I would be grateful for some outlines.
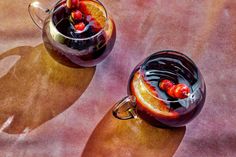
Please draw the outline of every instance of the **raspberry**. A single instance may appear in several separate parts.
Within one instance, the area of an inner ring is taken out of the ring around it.
[[[75,20],[81,20],[82,18],[82,13],[78,10],[74,11],[71,13],[72,18]]]
[[[79,23],[74,26],[76,30],[81,31],[83,31],[85,27],[85,24],[82,22]]]

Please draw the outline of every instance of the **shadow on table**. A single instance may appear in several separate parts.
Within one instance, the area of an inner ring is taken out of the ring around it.
[[[82,157],[108,157],[112,156],[121,157],[129,156],[142,157],[146,156],[149,157],[170,157],[174,154],[181,142],[185,134],[186,127],[177,128],[165,129],[154,127],[148,124],[140,119],[134,119],[125,121],[114,118],[110,110],[101,121],[96,128],[90,137],[83,152]]]
[[[0,55],[0,127],[0,131],[4,131],[8,133],[20,133],[31,130],[35,128],[56,116],[72,105],[82,94],[88,86],[94,75],[96,68],[72,68],[64,66],[56,62],[48,55],[46,50],[42,44],[35,47],[23,46],[12,49]]]

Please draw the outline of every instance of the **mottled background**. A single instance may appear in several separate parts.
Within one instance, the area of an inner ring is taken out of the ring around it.
[[[66,110],[40,126],[28,134],[14,135],[0,132],[0,156],[25,157],[40,157],[44,156],[59,157],[70,156],[72,157],[81,155],[88,139],[98,123],[116,101],[126,95],[126,86],[129,74],[137,63],[150,54],[157,51],[165,49],[173,49],[185,53],[193,59],[201,70],[206,82],[207,88],[207,97],[205,105],[199,116],[187,126],[185,135],[174,157],[205,156],[211,157],[220,156],[231,157],[236,155],[236,61],[236,26],[236,1],[232,0],[204,0],[206,1],[192,0],[150,0],[146,1],[140,0],[101,0],[105,5],[116,22],[117,30],[117,38],[114,49],[110,55],[105,61],[98,65],[91,81],[84,93]],[[1,12],[0,17],[0,55],[6,51],[21,46],[35,46],[42,43],[40,30],[33,24],[27,12],[27,7],[31,0],[22,0],[0,1],[0,2],[0,8]],[[2,78],[4,68],[8,63],[3,64],[0,60],[0,72],[2,72]],[[7,89],[0,88],[0,92],[6,91]],[[1,108],[6,104],[2,104]],[[28,51],[31,52],[29,47]]]

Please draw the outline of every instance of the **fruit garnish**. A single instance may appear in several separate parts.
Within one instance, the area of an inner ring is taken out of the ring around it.
[[[176,85],[174,85],[168,89],[167,88],[167,92],[166,90],[167,94],[173,98],[177,98],[175,96],[175,91]]]
[[[85,27],[85,24],[82,22],[79,23],[74,26],[77,31],[83,31]]]
[[[177,84],[174,90],[174,94],[176,98],[183,99],[188,97],[190,92],[190,90],[188,86],[184,84]]]
[[[67,0],[66,3],[67,8],[72,8],[72,4],[71,0]]]
[[[74,11],[71,13],[72,18],[75,20],[81,20],[82,18],[82,13],[78,10]]]
[[[166,91],[174,85],[172,81],[165,79],[163,80],[159,83],[160,90],[161,89],[163,90]]]
[[[79,10],[84,14],[88,16],[89,15],[91,16],[96,23],[97,27],[101,28],[100,29],[104,27],[105,26],[106,18],[105,12],[103,7],[97,3],[92,1],[81,1],[79,6]]]
[[[67,8],[71,9],[72,8],[78,8],[79,6],[79,0],[67,0],[66,3]]]
[[[178,117],[179,115],[180,114],[176,112],[172,109],[167,106],[162,100],[158,99],[158,95],[155,91],[155,97],[153,94],[153,88],[148,84],[141,80],[140,77],[141,77],[139,72],[136,72],[133,78],[131,85],[131,90],[132,94],[136,97],[137,104],[138,103],[140,108],[155,117],[164,118],[169,118],[169,119]]]
[[[159,84],[159,88],[165,91],[166,91],[167,94],[173,98],[183,99],[189,96],[190,90],[187,85],[183,84],[180,84],[174,85],[174,83],[167,79],[162,80]]]
[[[155,87],[150,84],[145,80],[142,80],[142,84],[145,89],[146,87],[146,91],[150,93],[152,95],[156,97],[157,95],[158,97]]]
[[[173,85],[172,87],[167,90],[167,94],[173,98],[183,99],[188,97],[190,93],[190,90],[188,86],[184,84],[176,84],[178,85]]]

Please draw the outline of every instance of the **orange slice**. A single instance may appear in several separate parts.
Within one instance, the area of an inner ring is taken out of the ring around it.
[[[91,1],[83,0],[85,1],[81,1],[79,6],[79,10],[83,13],[87,15],[91,15],[92,17],[95,21],[97,25],[101,28],[103,28],[105,26],[106,18],[106,14],[104,9],[102,5],[97,2],[93,1],[89,0]]]
[[[137,101],[137,105],[151,115],[155,117],[171,119],[177,118],[179,115],[179,113],[172,110],[162,101],[159,99],[157,99],[158,95],[157,94],[152,87],[140,78],[141,77],[139,72],[136,72],[133,78],[131,85],[131,91],[133,95],[135,95]]]

